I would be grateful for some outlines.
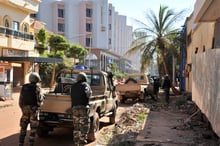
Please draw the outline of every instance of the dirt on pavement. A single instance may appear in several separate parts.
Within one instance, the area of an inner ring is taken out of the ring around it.
[[[170,97],[170,103],[168,104],[165,102],[163,92],[160,92],[159,98],[155,101],[149,100],[145,101],[145,103],[134,103],[129,106],[125,112],[121,114],[121,117],[117,123],[111,127],[107,127],[101,130],[99,137],[104,138],[109,138],[109,144],[97,143],[97,145],[120,146],[220,146],[220,142],[219,138],[213,131],[209,123],[205,117],[193,102],[192,102],[190,94],[186,93],[176,96],[173,93]],[[147,114],[145,121],[142,126],[138,126],[137,120],[135,115],[139,114],[139,113],[136,107],[138,107],[142,110],[149,109],[150,111],[145,113]],[[127,118],[127,122],[120,122],[123,118]],[[114,132],[118,130],[116,129],[120,129],[120,132]],[[112,135],[112,139],[110,139],[110,135]],[[125,105],[129,103],[123,104]],[[114,133],[114,135],[111,134]]]
[[[101,128],[97,135],[98,136],[96,141],[87,145],[89,146],[106,146],[104,145],[113,146],[220,146],[220,142],[219,139],[212,130],[209,124],[193,102],[191,101],[191,97],[186,94],[176,96],[172,95],[169,104],[166,104],[164,99],[163,92],[161,92],[157,101],[147,100],[143,103],[136,102],[128,102],[119,106],[117,117],[116,124],[110,125],[107,124],[108,119],[101,119]],[[6,104],[1,109],[0,117],[5,120],[1,120],[0,141],[0,145],[3,144],[2,146],[7,143],[7,145],[11,146],[17,143],[18,139],[19,126],[18,126],[20,114],[20,110],[17,106],[18,103],[17,99],[6,101],[11,104]],[[36,138],[36,145],[58,145],[57,141],[65,145],[71,145],[71,131],[64,131],[66,134],[63,140],[60,135],[63,131],[56,132],[46,139]],[[143,120],[143,114],[144,112],[147,117]],[[54,139],[54,135],[59,137]]]

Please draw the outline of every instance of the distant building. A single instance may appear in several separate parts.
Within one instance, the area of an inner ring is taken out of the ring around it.
[[[119,63],[121,58],[124,54],[130,47],[132,40],[132,27],[126,24],[126,16],[119,15],[115,10],[115,9],[112,5],[108,3],[108,0],[49,0],[43,0],[40,5],[39,13],[36,16],[37,19],[46,23],[46,29],[54,33],[62,35],[66,37],[69,42],[74,43],[79,43],[90,51],[92,58],[88,57],[90,56],[85,57],[85,62],[83,63],[87,66],[91,66],[101,70],[106,70],[109,63],[108,60],[112,60],[111,64],[112,63]]]

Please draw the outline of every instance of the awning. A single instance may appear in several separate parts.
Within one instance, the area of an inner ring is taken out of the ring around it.
[[[0,60],[4,61],[13,62],[22,62],[27,61],[31,62],[44,63],[63,63],[63,59],[61,58],[53,58],[37,57],[0,57]]]

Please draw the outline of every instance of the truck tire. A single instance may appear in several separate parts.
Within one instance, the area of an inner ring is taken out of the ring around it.
[[[110,124],[115,124],[116,112],[117,108],[115,107],[112,113],[109,117],[109,120]]]
[[[142,103],[143,102],[145,101],[145,94],[143,93],[141,93],[139,99]]]
[[[97,112],[96,111],[94,115],[91,119],[90,129],[89,132],[87,136],[88,141],[91,142],[96,140],[96,134],[99,130],[99,123],[100,125],[99,120],[99,116]]]
[[[49,130],[50,129],[43,124],[44,123],[39,123],[39,125],[37,129],[37,135],[40,137],[44,137],[48,136]]]
[[[121,98],[121,103],[125,103],[126,99],[125,95],[124,97],[123,95]]]

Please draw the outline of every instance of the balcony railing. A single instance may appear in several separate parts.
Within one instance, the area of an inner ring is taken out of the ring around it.
[[[0,34],[2,34],[6,36],[7,37],[12,36],[14,38],[25,40],[25,41],[34,40],[34,36],[31,34],[30,33],[26,33],[14,30],[9,28],[3,27],[0,26]]]

